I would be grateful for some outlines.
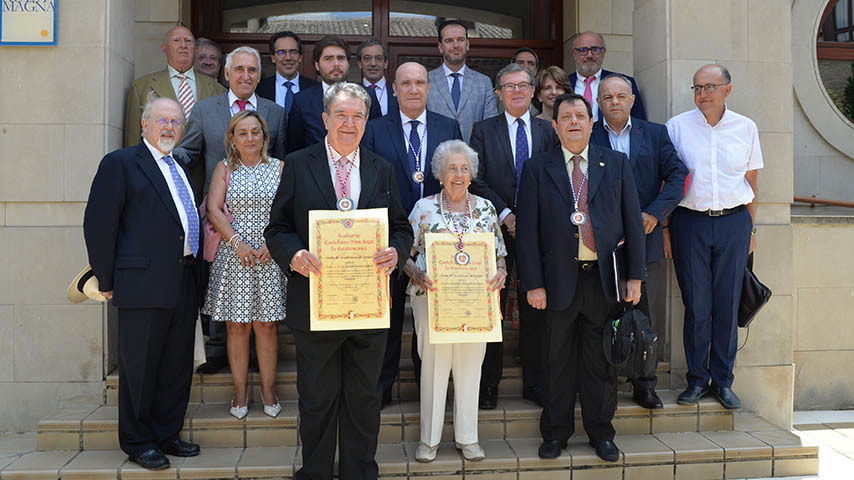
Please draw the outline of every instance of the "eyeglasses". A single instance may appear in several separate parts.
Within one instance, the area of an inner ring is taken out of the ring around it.
[[[728,85],[728,82],[723,84],[712,84],[698,85],[694,85],[690,87],[695,95],[699,95],[703,91],[708,94],[713,93],[717,87],[722,87]]]
[[[296,57],[300,55],[300,54],[299,50],[295,49],[291,49],[289,50],[277,50],[276,49],[275,54],[281,57],[289,56],[294,57]]]
[[[605,49],[605,47],[599,46],[594,46],[590,47],[577,47],[573,49],[582,55],[586,55],[589,52],[595,54],[593,55],[598,55],[602,53]]]
[[[162,127],[170,126],[171,125],[173,129],[180,127],[184,125],[184,121],[172,120],[162,117],[158,117],[160,118],[155,119],[155,122]]]
[[[370,60],[376,61],[374,62],[380,63],[384,62],[385,58],[384,55],[376,55],[374,56],[366,55],[361,57],[361,61],[367,63],[372,61]]]
[[[510,83],[504,84],[500,86],[502,90],[509,93],[517,89],[523,92],[527,92],[532,88],[533,84],[529,82],[521,82],[516,84]]]

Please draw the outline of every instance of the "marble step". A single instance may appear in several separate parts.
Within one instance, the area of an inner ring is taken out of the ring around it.
[[[275,420],[263,414],[261,401],[251,402],[249,416],[239,421],[228,414],[228,403],[191,403],[186,414],[183,432],[184,438],[208,447],[252,447],[299,446],[297,401],[282,401],[283,411]],[[724,409],[714,398],[705,398],[698,405],[690,406],[678,405],[676,401],[677,391],[663,390],[659,392],[665,408],[652,411],[634,404],[629,393],[618,394],[618,406],[613,422],[618,435],[649,434],[681,432],[732,431],[734,424],[734,413]],[[66,406],[38,423],[38,449],[43,451],[73,449],[98,450],[118,448],[117,429],[117,407],[108,405],[84,405],[75,404]],[[538,438],[541,409],[531,402],[516,396],[500,397],[497,409],[479,411],[479,435],[481,439]],[[419,437],[419,403],[415,401],[395,401],[381,411],[380,443],[416,442]],[[447,406],[443,438],[451,441],[453,432],[452,425],[453,405],[450,401]],[[580,407],[576,408],[576,431],[583,432]]]
[[[818,471],[818,447],[804,443],[801,438],[787,431],[780,430],[750,415],[738,415],[737,430],[720,432],[653,433],[617,436],[615,440],[622,453],[617,463],[606,463],[597,458],[584,437],[572,438],[560,457],[550,460],[537,458],[538,438],[480,439],[487,458],[479,462],[465,461],[450,442],[442,442],[436,461],[424,464],[413,460],[417,442],[404,441],[381,443],[376,454],[380,476],[383,480],[437,480],[441,479],[530,480],[560,479],[587,480],[629,479],[686,480],[758,478],[815,475]],[[155,472],[147,471],[128,461],[126,455],[116,449],[31,451],[0,455],[0,479],[122,479],[260,479],[265,478],[290,479],[302,463],[300,446],[203,447],[200,456],[189,458],[170,457],[171,468]]]

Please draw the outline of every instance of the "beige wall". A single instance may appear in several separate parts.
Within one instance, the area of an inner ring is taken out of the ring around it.
[[[167,31],[180,22],[190,27],[190,0],[135,0],[135,13],[136,17],[135,28],[135,66],[134,77],[137,78],[147,74],[164,69],[166,65],[166,59],[159,48]]]

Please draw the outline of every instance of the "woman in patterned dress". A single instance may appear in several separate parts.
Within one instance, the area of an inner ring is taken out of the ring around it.
[[[254,329],[264,413],[274,418],[281,410],[275,389],[278,342],[278,323],[285,318],[286,279],[272,259],[264,242],[263,231],[269,221],[270,208],[278,186],[283,164],[280,160],[268,157],[269,132],[265,120],[255,111],[246,110],[233,115],[227,129],[225,143],[227,158],[218,164],[212,176],[207,203],[207,213],[212,224],[222,236],[211,271],[203,313],[210,315],[212,321],[227,321],[227,349],[234,387],[234,394],[229,413],[240,420],[248,414],[248,374],[250,334]],[[231,224],[222,211],[224,202],[235,220]],[[230,180],[226,184],[226,168],[231,171]]]
[[[432,173],[444,187],[440,193],[423,198],[416,203],[409,217],[415,239],[410,258],[405,265],[404,271],[411,279],[408,290],[417,334],[417,349],[422,360],[420,400],[420,444],[415,453],[416,461],[429,462],[435,459],[442,433],[449,374],[453,371],[454,385],[454,433],[456,446],[467,460],[482,460],[485,455],[478,443],[478,402],[481,368],[486,349],[486,343],[429,344],[427,290],[436,290],[426,272],[425,245],[425,233],[494,233],[498,273],[488,283],[492,290],[502,289],[507,275],[505,261],[506,251],[495,208],[489,200],[467,193],[472,178],[476,177],[478,164],[477,153],[459,139],[442,142],[437,148],[432,159]]]

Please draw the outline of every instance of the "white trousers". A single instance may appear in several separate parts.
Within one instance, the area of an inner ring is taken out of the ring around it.
[[[428,304],[426,295],[411,295],[410,299],[417,336],[417,349],[422,362],[420,400],[420,441],[430,446],[440,444],[443,428],[449,376],[453,371],[454,385],[454,435],[456,443],[467,444],[478,442],[478,404],[481,367],[486,352],[486,343],[429,344]]]

